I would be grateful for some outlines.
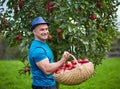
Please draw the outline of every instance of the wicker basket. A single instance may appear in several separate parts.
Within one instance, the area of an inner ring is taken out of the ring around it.
[[[66,71],[60,74],[54,74],[54,77],[56,80],[58,82],[65,85],[76,85],[81,83],[88,79],[93,75],[94,71],[94,64],[91,62],[86,63],[81,65],[81,64],[78,63],[76,58],[72,55],[71,56],[73,57],[77,64],[76,68],[75,68],[71,70]]]

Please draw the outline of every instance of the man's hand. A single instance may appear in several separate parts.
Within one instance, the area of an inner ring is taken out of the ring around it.
[[[68,51],[64,51],[63,56],[62,54],[62,58],[66,60],[70,57],[70,53]]]

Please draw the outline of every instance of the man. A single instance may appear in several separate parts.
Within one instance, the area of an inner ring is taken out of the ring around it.
[[[66,62],[70,55],[69,52],[65,51],[62,56],[62,57],[59,61],[55,62],[54,61],[53,54],[51,50],[47,44],[46,41],[48,37],[49,32],[48,27],[49,23],[45,22],[45,21],[42,17],[38,17],[33,20],[32,25],[31,31],[32,31],[34,35],[34,39],[30,47],[29,54],[27,55],[29,55],[28,59],[29,57],[30,66],[32,74],[32,80],[33,78],[32,84],[32,88],[35,89],[56,89],[56,83],[54,79],[53,74],[56,70]]]

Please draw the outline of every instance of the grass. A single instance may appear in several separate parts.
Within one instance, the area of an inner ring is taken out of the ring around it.
[[[25,66],[19,61],[0,61],[0,89],[31,89],[31,84],[30,86],[31,82],[31,78],[28,74],[28,76],[24,75],[20,75],[18,72],[18,70],[22,68],[23,67]]]
[[[84,82],[79,85],[72,86],[62,85],[61,83],[60,88],[61,89],[120,89],[120,84],[119,86],[120,80],[120,58],[111,58],[113,59],[108,59],[103,62],[103,64],[97,66],[96,69],[94,76],[92,77],[88,80]],[[23,66],[23,64],[19,61],[2,61],[4,60],[0,61],[0,89],[31,89],[31,76],[27,75],[19,75],[18,70],[22,68]]]

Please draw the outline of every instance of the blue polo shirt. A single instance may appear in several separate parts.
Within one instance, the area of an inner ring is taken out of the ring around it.
[[[53,74],[49,75],[47,75],[41,70],[37,67],[36,62],[41,62],[39,61],[46,59],[44,58],[48,58],[50,63],[54,62],[53,54],[50,48],[47,44],[48,43],[44,43],[38,40],[34,40],[31,45],[30,48],[28,56],[28,59],[29,61],[32,74],[32,78],[33,80],[32,84],[35,86],[55,86],[56,84],[55,80],[54,79]]]

